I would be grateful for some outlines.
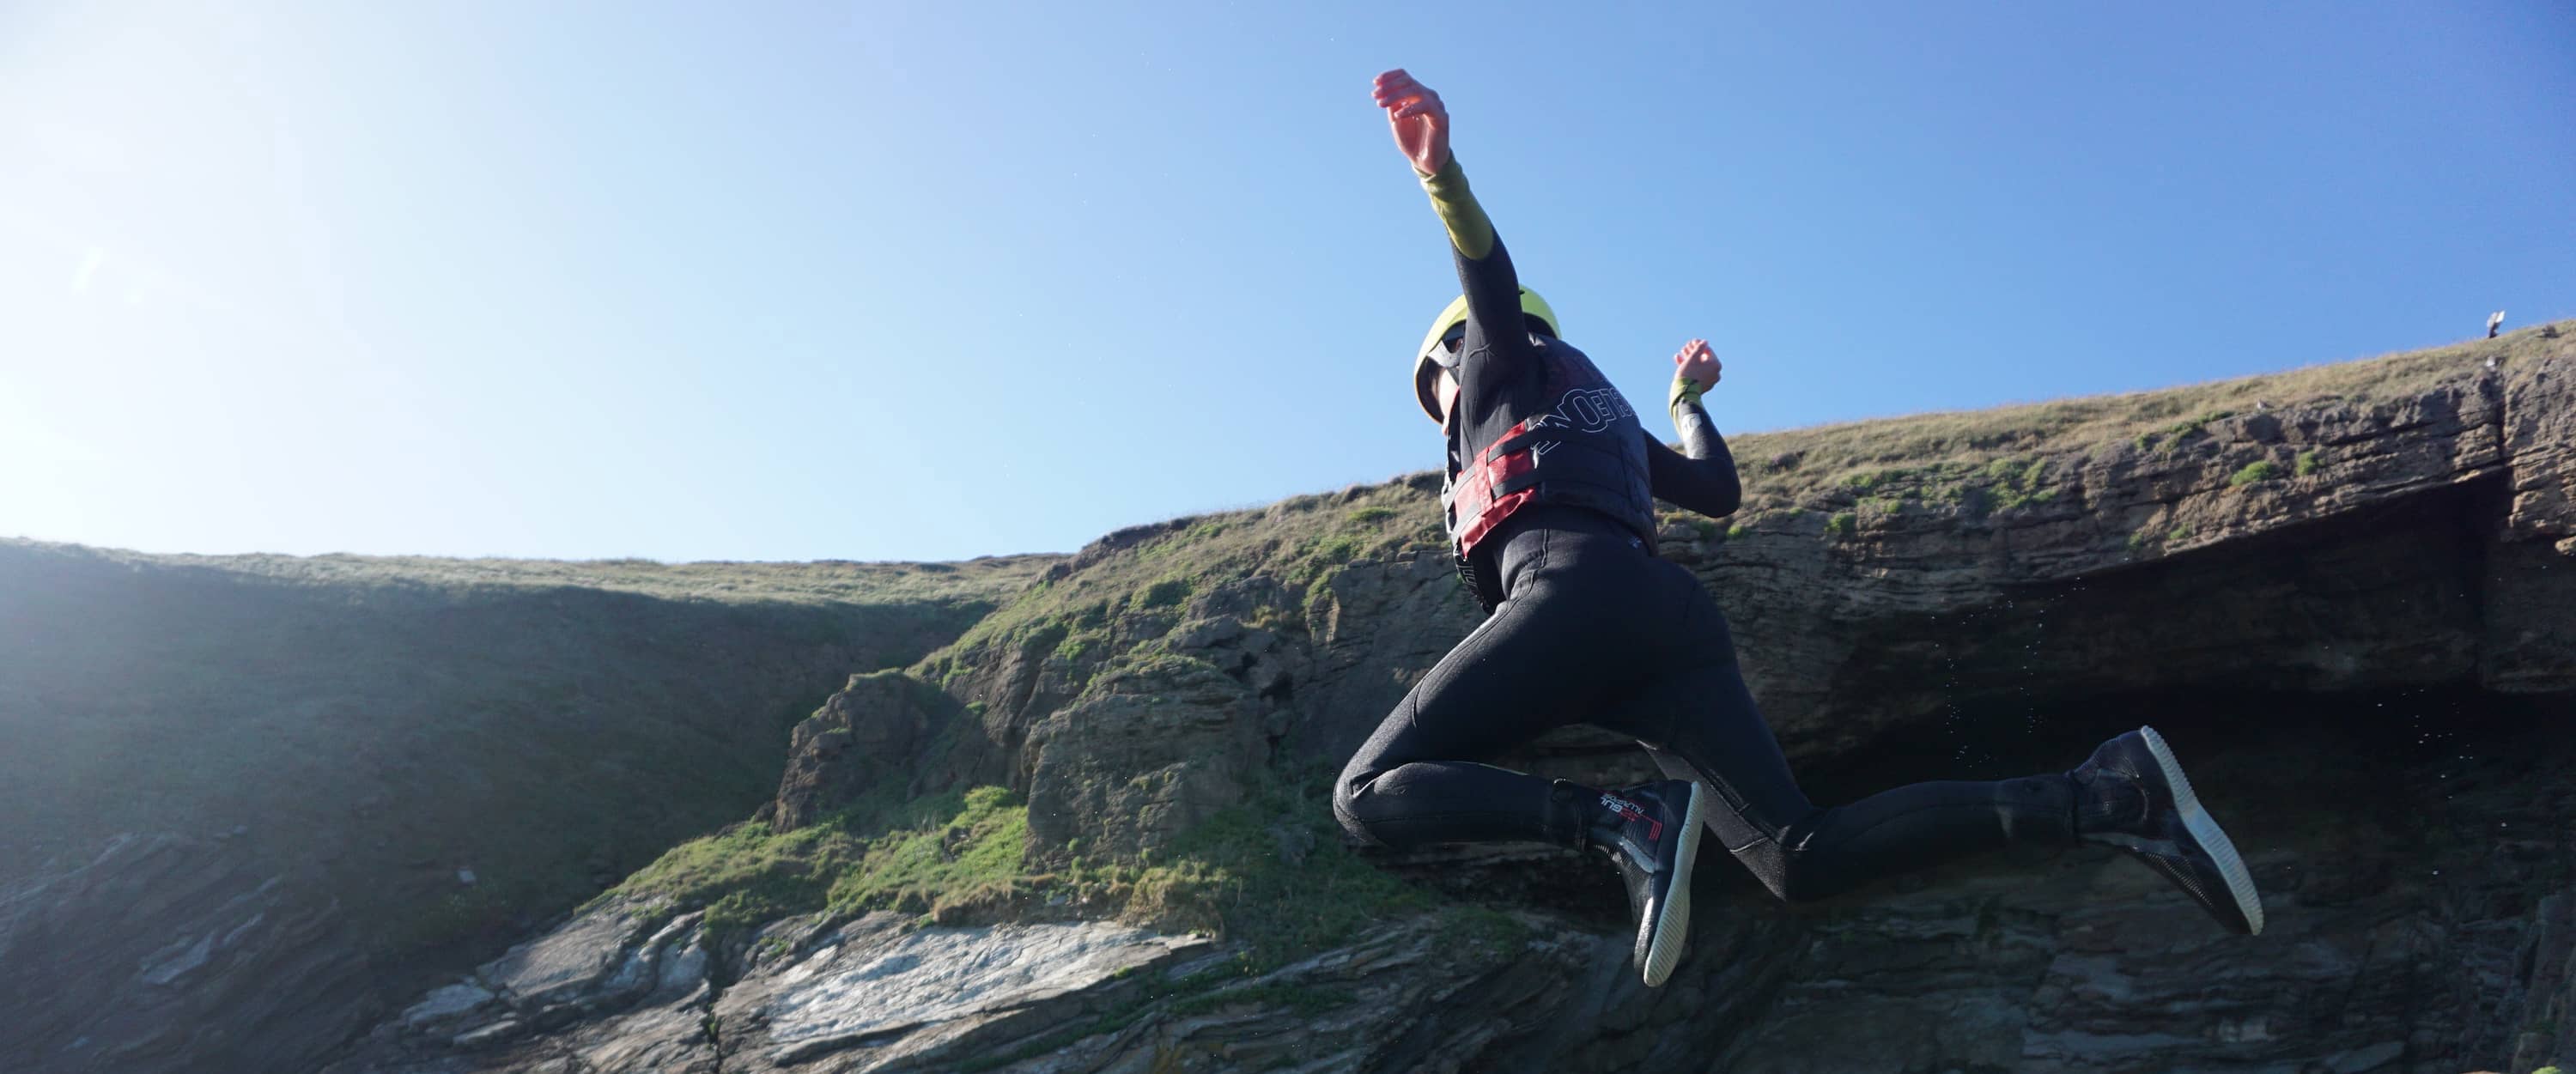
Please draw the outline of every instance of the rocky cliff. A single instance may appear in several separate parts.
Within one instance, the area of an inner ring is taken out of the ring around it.
[[[12,1071],[268,1071],[306,1069],[412,992],[502,951],[510,939],[605,887],[680,839],[737,818],[771,795],[788,726],[853,669],[903,665],[952,639],[1058,556],[939,564],[690,565],[142,555],[28,542],[0,542],[0,1011],[0,1069]]]
[[[1475,847],[1391,859],[1344,848],[1324,808],[1322,779],[1476,616],[1447,574],[1427,477],[1118,532],[1080,552],[951,645],[898,673],[861,676],[798,727],[778,796],[749,823],[675,850],[591,907],[368,1032],[332,1071],[2083,1071],[2521,1071],[2569,1055],[2576,755],[2576,325],[2549,325],[2470,345],[2172,391],[1737,438],[1749,502],[1733,520],[1666,519],[1665,554],[1696,569],[1734,620],[1744,665],[1811,797],[1828,802],[1919,778],[2008,776],[2070,767],[2098,738],[2150,721],[2174,740],[2256,871],[2270,924],[2260,938],[2230,938],[2134,863],[2091,852],[1989,857],[1813,904],[1779,905],[1722,858],[1703,863],[1693,949],[1668,987],[1634,985],[1615,880],[1599,866],[1544,847]],[[1645,774],[1634,745],[1577,728],[1498,762],[1607,783]]]

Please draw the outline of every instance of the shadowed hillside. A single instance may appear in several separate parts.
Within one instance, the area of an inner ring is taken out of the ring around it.
[[[367,993],[420,979],[413,972],[488,956],[486,944],[579,901],[683,838],[737,818],[773,793],[789,727],[856,670],[902,665],[948,641],[1058,557],[1008,557],[953,564],[656,564],[424,559],[158,556],[0,541],[0,886],[86,866],[119,833],[138,833],[118,854],[150,852],[150,881],[98,889],[71,918],[24,917],[33,903],[0,901],[0,961],[12,986],[78,994],[78,987],[32,973],[50,933],[68,959],[104,956],[85,922],[164,914],[180,921],[242,899],[295,928],[273,942],[276,1003],[311,1008],[276,1035],[333,1039]],[[345,967],[325,997],[294,973],[316,945]],[[187,1005],[146,1013],[185,1034]],[[36,1029],[24,1018],[0,1033],[1,1046]],[[153,965],[187,963],[178,954],[133,953]]]

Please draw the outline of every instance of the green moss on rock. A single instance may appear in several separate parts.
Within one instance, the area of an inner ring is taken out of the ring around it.
[[[2236,471],[2229,479],[2229,486],[2239,487],[2254,483],[2273,479],[2281,475],[2282,469],[2278,464],[2270,460],[2259,460]]]
[[[668,897],[673,915],[704,907],[709,935],[721,939],[786,916],[820,910],[897,909],[926,914],[1013,889],[1021,882],[1027,808],[1003,787],[979,787],[961,794],[935,795],[898,803],[877,795],[814,825],[781,832],[762,822],[743,823],[718,834],[683,843],[633,875],[610,893],[637,899]]]

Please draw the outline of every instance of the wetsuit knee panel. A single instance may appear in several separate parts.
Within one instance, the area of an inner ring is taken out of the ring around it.
[[[1347,767],[1341,777],[1336,780],[1331,797],[1331,807],[1335,820],[1350,837],[1364,845],[1379,845],[1379,841],[1368,831],[1357,810],[1357,798],[1361,788],[1376,777],[1376,772],[1362,772],[1355,778],[1353,770]]]
[[[1360,791],[1380,773],[1374,770],[1363,766],[1356,759],[1346,765],[1333,784],[1331,799],[1332,807],[1337,816],[1349,817]]]

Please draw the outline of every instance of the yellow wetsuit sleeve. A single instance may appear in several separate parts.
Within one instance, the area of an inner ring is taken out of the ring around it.
[[[1678,419],[1685,406],[1698,406],[1708,386],[1690,378],[1676,374],[1672,382],[1668,396],[1668,406]]]
[[[1489,219],[1475,198],[1454,153],[1438,172],[1425,176],[1417,174],[1443,223],[1456,250],[1470,259],[1483,259],[1495,246],[1495,232]]]

